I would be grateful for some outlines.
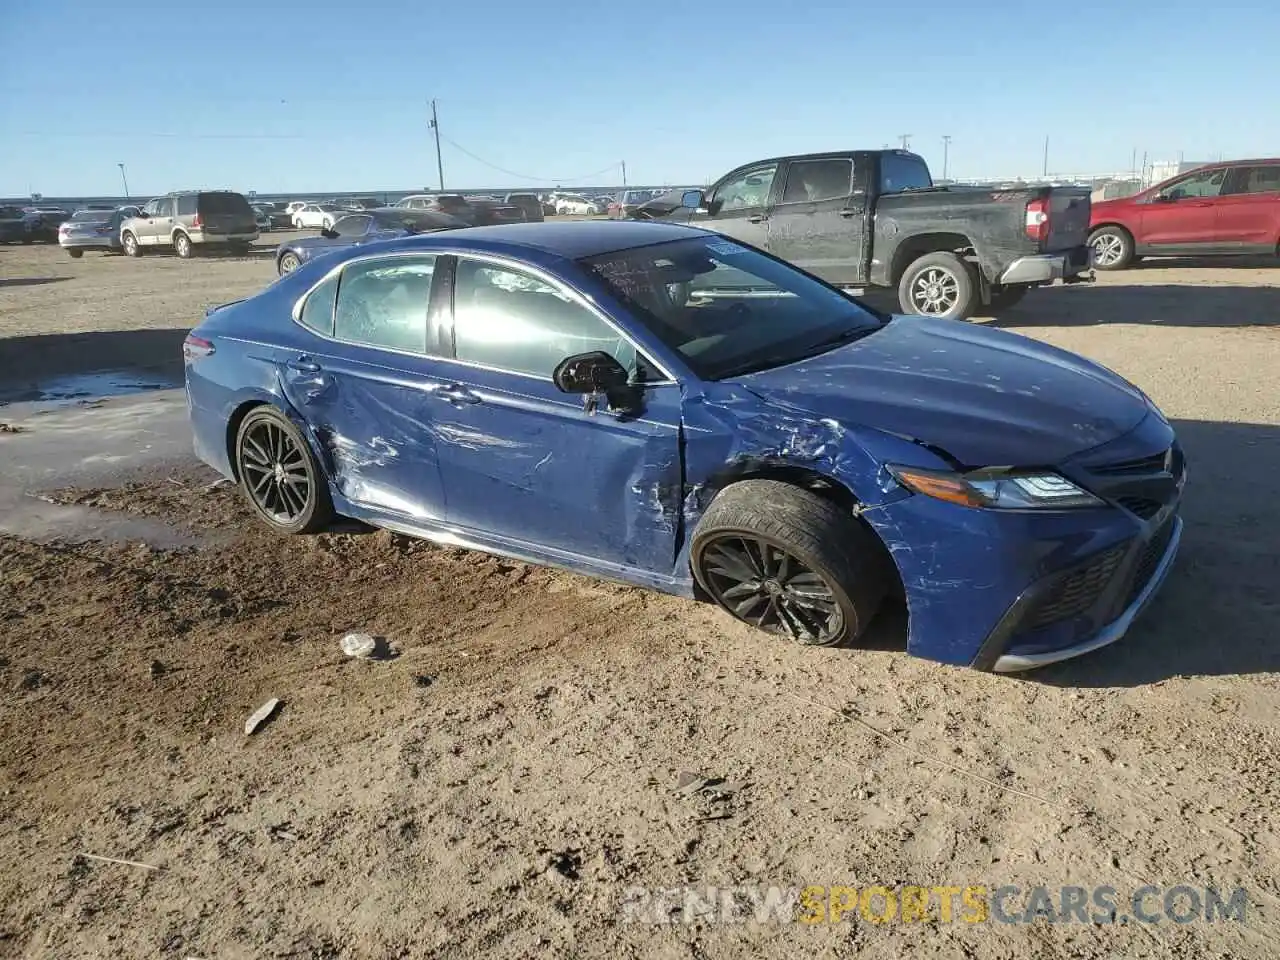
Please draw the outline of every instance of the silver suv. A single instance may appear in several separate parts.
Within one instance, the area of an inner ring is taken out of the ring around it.
[[[120,231],[121,244],[126,255],[137,257],[150,248],[171,247],[180,258],[189,258],[200,246],[219,246],[234,252],[247,252],[250,244],[260,236],[255,213],[248,202],[241,194],[230,191],[183,191],[153,199],[143,207],[140,215],[123,221]]]

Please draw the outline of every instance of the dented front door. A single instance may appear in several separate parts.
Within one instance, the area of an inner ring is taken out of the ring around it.
[[[680,388],[672,383],[644,389],[644,413],[631,419],[601,408],[589,413],[582,398],[559,392],[550,381],[490,370],[458,366],[455,380],[438,395],[434,422],[449,522],[513,541],[584,557],[592,562],[670,572],[674,565],[681,503],[680,424]]]

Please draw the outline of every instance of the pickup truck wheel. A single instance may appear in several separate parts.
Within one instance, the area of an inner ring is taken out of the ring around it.
[[[736,482],[717,496],[697,526],[691,548],[691,566],[697,582],[713,601],[742,622],[807,645],[835,646],[854,642],[865,631],[888,590],[882,548],[872,532],[846,511],[810,491],[779,481],[757,479]]]
[[[991,293],[990,302],[991,311],[1001,311],[1012,308],[1024,297],[1030,288],[1026,285],[1020,285],[1007,287]]]
[[[977,278],[973,267],[959,256],[944,251],[923,255],[908,266],[899,283],[899,304],[906,313],[949,319],[967,320],[974,315],[979,304],[979,294]]]
[[[1109,226],[1099,228],[1091,233],[1088,241],[1093,253],[1093,265],[1097,270],[1117,270],[1126,268],[1134,262],[1134,244],[1132,236],[1124,228]]]

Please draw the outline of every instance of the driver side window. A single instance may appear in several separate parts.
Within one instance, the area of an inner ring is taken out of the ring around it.
[[[1195,174],[1174,184],[1161,193],[1170,199],[1213,198],[1220,194],[1226,174],[1226,170],[1212,170],[1199,174]]]
[[[777,168],[777,164],[769,164],[747,170],[717,188],[713,200],[717,213],[721,213],[765,206],[768,200]]]

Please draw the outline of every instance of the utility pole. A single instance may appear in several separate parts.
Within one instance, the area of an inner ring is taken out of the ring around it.
[[[1132,151],[1131,160],[1131,179],[1137,179],[1137,149],[1135,145]]]
[[[911,135],[910,133],[905,133],[898,136],[901,143],[901,149],[905,150],[909,149]]]
[[[430,126],[434,134],[437,159],[439,186],[440,190],[444,191],[444,183],[442,159],[438,121],[437,106],[436,99],[431,99],[431,117]]]
[[[1049,163],[1049,137],[1046,135],[1044,143],[1043,158],[1043,169],[1042,173],[1044,178],[1048,179]]]
[[[944,150],[943,166],[942,177],[943,181],[947,181],[948,177],[949,145],[952,138],[950,135],[943,135],[942,139]]]
[[[622,182],[622,186],[625,188],[627,185],[626,163],[624,159],[623,161],[620,161]]]
[[[117,165],[120,169],[124,190],[124,195],[126,200],[130,199],[125,170],[125,164],[122,162],[118,162]]]

